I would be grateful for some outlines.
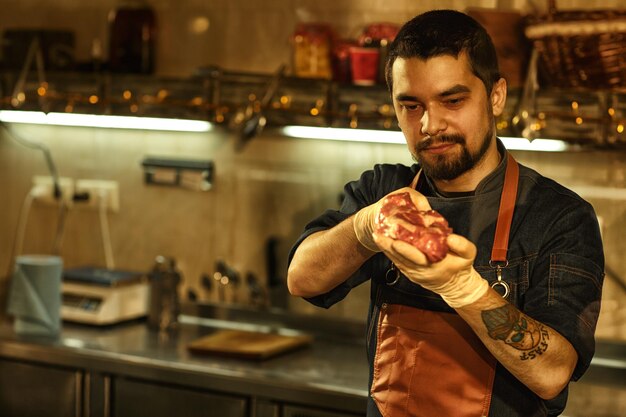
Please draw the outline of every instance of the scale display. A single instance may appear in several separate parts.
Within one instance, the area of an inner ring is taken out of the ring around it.
[[[99,310],[103,301],[102,298],[96,297],[88,297],[83,295],[68,293],[64,293],[62,299],[62,305],[67,307],[79,309],[85,311],[94,312]]]

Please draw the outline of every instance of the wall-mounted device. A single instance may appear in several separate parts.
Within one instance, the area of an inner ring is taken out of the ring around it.
[[[142,161],[145,182],[148,184],[165,185],[182,187],[200,191],[207,191],[211,189],[214,175],[214,165],[213,161],[207,160],[196,160],[178,159],[154,157],[147,157]]]

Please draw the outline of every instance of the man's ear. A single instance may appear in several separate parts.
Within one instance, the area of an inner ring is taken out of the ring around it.
[[[493,115],[497,117],[501,115],[504,109],[507,95],[507,84],[505,78],[500,78],[493,86],[490,99],[491,101],[493,111]]]

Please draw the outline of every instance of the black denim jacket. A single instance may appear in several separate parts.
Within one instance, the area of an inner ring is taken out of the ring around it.
[[[594,333],[599,312],[604,269],[604,256],[597,218],[591,205],[571,191],[531,169],[520,165],[518,193],[515,211],[510,233],[508,264],[502,271],[502,278],[512,288],[508,300],[529,316],[549,326],[569,340],[578,354],[578,362],[572,378],[577,381],[588,368],[595,350]],[[489,263],[506,161],[505,156],[497,169],[481,182],[473,195],[454,198],[439,196],[424,175],[416,188],[426,195],[432,208],[440,212],[449,222],[455,233],[462,235],[476,244],[478,251],[474,267],[490,284],[497,279],[495,270]],[[392,286],[385,278],[392,264],[383,254],[377,254],[365,263],[355,275],[329,293],[309,299],[313,304],[328,308],[345,297],[356,286],[371,278],[371,300],[368,318],[368,355],[371,368],[376,342],[375,328],[381,303],[398,303],[431,310],[454,312],[439,296],[402,277]],[[292,248],[290,259],[300,242],[312,233],[332,227],[362,208],[375,202],[393,190],[409,185],[419,167],[381,164],[364,173],[359,180],[346,184],[344,191],[345,197],[340,210],[329,210],[306,226],[304,233]],[[528,417],[560,415],[567,399],[567,389],[551,401],[542,400],[522,384],[503,367],[498,365],[489,415],[501,417],[518,416]],[[370,398],[367,415],[380,415]],[[501,153],[507,153],[499,141]]]

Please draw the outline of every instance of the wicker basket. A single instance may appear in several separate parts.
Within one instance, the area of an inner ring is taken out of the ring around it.
[[[543,85],[565,88],[576,87],[598,89],[626,89],[626,10],[583,10],[557,11],[555,0],[550,0],[548,14],[541,16],[529,16],[525,30],[525,34],[539,53],[539,73]]]

